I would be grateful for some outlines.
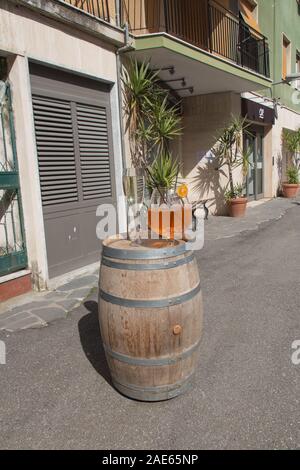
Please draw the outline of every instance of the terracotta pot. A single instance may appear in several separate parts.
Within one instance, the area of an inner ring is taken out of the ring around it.
[[[295,198],[298,194],[300,186],[299,184],[295,184],[283,183],[282,187],[283,191],[283,196],[286,198]]]
[[[243,197],[244,198],[238,198],[232,199],[228,201],[229,216],[234,217],[244,217],[246,210],[247,202],[247,198]]]

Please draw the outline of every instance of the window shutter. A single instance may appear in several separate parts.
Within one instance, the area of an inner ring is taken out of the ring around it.
[[[77,104],[77,122],[79,143],[80,159],[81,174],[83,198],[85,200],[111,197],[112,193],[110,167],[109,148],[108,129],[106,108],[102,107],[79,104]]]
[[[288,54],[289,42],[287,39],[283,38],[282,55],[282,78],[285,79],[288,73]]]
[[[37,95],[33,95],[33,106],[37,148],[41,190],[43,206],[49,206],[74,202],[78,201],[78,194],[74,148],[71,108],[70,102],[62,100],[42,97]]]
[[[258,32],[260,32],[260,28],[256,19],[254,15],[255,15],[255,11],[256,7],[248,0],[240,0],[239,4],[240,6],[240,12],[242,15],[245,22],[254,30]]]

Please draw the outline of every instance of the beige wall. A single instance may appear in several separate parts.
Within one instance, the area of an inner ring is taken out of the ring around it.
[[[264,197],[271,198],[275,196],[273,188],[273,168],[272,137],[272,126],[268,126],[264,128]]]
[[[200,199],[212,199],[209,203],[210,212],[221,214],[226,211],[224,203],[224,195],[227,179],[215,170],[215,164],[208,160],[207,156],[217,140],[218,133],[228,122],[232,114],[240,115],[240,95],[232,93],[219,93],[217,94],[201,95],[184,99],[184,116],[183,121],[184,133],[182,137],[182,149],[183,175],[189,185],[190,193],[190,199],[194,201]],[[240,175],[237,175],[237,179],[240,180]]]
[[[283,148],[282,143],[282,135],[283,129],[296,130],[300,128],[300,114],[299,114],[284,107],[278,107],[278,119],[275,124],[272,131],[272,150],[274,159],[273,176],[273,195],[276,196],[281,187],[281,182],[285,180],[287,163],[288,158]]]
[[[114,48],[95,38],[66,25],[62,24],[33,12],[26,8],[19,6],[18,8],[6,0],[2,0],[0,8],[0,22],[1,26],[0,45],[1,50],[28,57],[82,73],[112,81],[116,80],[116,64]]]
[[[121,196],[122,188],[122,164],[118,107],[116,56],[114,48],[93,36],[66,25],[40,15],[26,8],[16,6],[6,0],[2,0],[0,6],[0,22],[1,26],[0,45],[0,50],[9,56],[10,69],[9,78],[11,83],[16,134],[17,148],[27,247],[30,267],[33,271],[36,288],[46,288],[48,280],[48,271],[43,218],[33,120],[30,83],[28,67],[28,61],[33,60],[69,71],[86,75],[93,78],[112,82],[111,97],[113,128],[114,161],[117,197]],[[124,220],[119,218],[120,230],[124,230]],[[119,207],[119,214],[125,211]]]

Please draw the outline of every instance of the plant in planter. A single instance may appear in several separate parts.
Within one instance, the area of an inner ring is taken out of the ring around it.
[[[151,194],[151,204],[169,204],[171,189],[174,193],[179,171],[179,165],[170,152],[170,142],[181,134],[181,118],[178,106],[170,105],[169,91],[161,87],[158,78],[158,72],[151,72],[149,63],[140,63],[132,60],[123,70],[122,78],[126,131],[128,136],[132,165],[136,168],[142,168],[146,176],[147,188]]]
[[[217,170],[221,172],[228,179],[227,190],[225,194],[225,199],[228,207],[229,215],[233,217],[241,217],[245,214],[247,202],[247,198],[244,196],[245,180],[250,164],[249,159],[251,150],[243,151],[242,140],[243,133],[247,132],[249,126],[243,118],[233,116],[228,126],[223,129],[218,139],[214,150],[218,163]],[[243,183],[234,183],[234,170],[241,167],[243,179]]]
[[[230,189],[225,192],[225,199],[228,205],[228,209],[230,217],[243,217],[245,214],[247,200],[244,196],[244,188],[243,184],[235,184],[237,185],[234,185],[233,193]]]
[[[299,181],[300,159],[300,129],[295,132],[287,130],[283,130],[283,143],[290,156],[291,165],[286,170],[287,181],[282,183],[283,196],[287,198],[292,198],[296,197],[299,191]]]
[[[283,192],[284,197],[289,198],[294,198],[298,195],[300,185],[299,184],[299,171],[297,167],[293,166],[290,166],[286,171],[287,178],[287,182],[286,182],[282,184]]]

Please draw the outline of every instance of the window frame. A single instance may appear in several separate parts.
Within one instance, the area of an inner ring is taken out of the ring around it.
[[[285,80],[286,76],[290,74],[291,72],[292,67],[291,62],[291,42],[284,32],[283,34],[282,32],[282,46],[281,44],[282,52],[282,72],[281,70],[282,75],[282,79]],[[286,50],[286,69],[284,72],[284,50]],[[285,46],[286,43],[286,48]]]

